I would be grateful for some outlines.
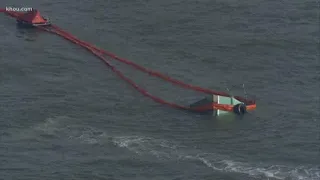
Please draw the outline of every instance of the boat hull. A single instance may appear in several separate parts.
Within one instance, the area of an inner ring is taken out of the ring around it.
[[[21,20],[19,20],[18,18],[17,23],[19,26],[27,27],[31,27],[44,26],[49,26],[52,24],[50,22],[40,23],[32,23]]]

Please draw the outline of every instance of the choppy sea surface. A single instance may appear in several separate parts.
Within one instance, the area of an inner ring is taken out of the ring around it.
[[[97,58],[81,48],[59,37],[42,31],[17,28],[14,19],[1,14],[0,22],[0,179],[97,179],[120,180],[268,180],[320,180],[319,68],[319,2],[314,0],[291,0],[273,1],[251,0],[237,1],[233,0],[161,1],[152,0],[74,1],[37,1],[1,0],[1,7],[33,7],[38,9],[56,25],[82,39],[139,64],[186,82],[206,88],[223,91],[227,88],[234,94],[243,96],[243,84],[248,95],[257,98],[257,109],[242,117],[230,116],[216,117],[185,112],[158,104],[140,94],[117,76]],[[185,90],[137,71],[110,58],[110,62],[151,93],[166,100],[186,105],[202,98],[204,94]]]

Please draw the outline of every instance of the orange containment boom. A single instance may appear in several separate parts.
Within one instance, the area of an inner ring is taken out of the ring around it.
[[[109,52],[96,47],[89,43],[83,41],[55,25],[51,25],[51,24],[47,19],[42,17],[38,11],[34,9],[31,11],[24,13],[11,11],[7,11],[0,8],[0,12],[3,12],[8,15],[17,19],[18,24],[36,27],[40,29],[59,36],[69,41],[82,47],[90,52],[97,57],[114,72],[123,80],[125,81],[142,94],[147,97],[159,103],[170,106],[170,107],[199,112],[213,111],[217,115],[226,113],[233,112],[237,114],[243,114],[247,112],[256,108],[256,104],[254,100],[250,100],[237,96],[232,96],[224,92],[220,92],[211,90],[185,83],[158,72],[148,69],[137,64],[131,61],[121,58],[116,55]],[[182,88],[189,89],[207,94],[211,96],[192,104],[189,106],[185,106],[170,102],[169,102],[151,94],[147,91],[139,86],[110,63],[110,59],[119,61],[128,65],[151,76],[159,78],[169,82],[175,85],[181,86]],[[105,56],[109,56],[108,60]]]

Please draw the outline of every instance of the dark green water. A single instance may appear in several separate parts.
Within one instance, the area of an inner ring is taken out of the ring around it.
[[[18,0],[3,0],[1,6],[37,8],[57,25],[82,39],[146,67],[159,71],[186,82],[224,92],[227,86],[235,94],[242,95],[243,82],[248,93],[257,97],[257,110],[241,118],[231,116],[218,118],[188,113],[160,105],[144,97],[124,82],[94,56],[59,37],[44,32],[17,28],[14,20],[4,15],[0,16],[0,106],[0,179],[54,179],[177,180],[193,179],[198,180],[244,180],[253,179],[316,180],[320,178],[319,70],[319,2],[291,0],[275,1],[250,0],[240,1],[228,0],[204,1],[101,1],[40,1],[30,0],[21,5]],[[172,86],[168,83],[150,77],[111,60],[112,64],[116,65],[129,76],[152,93],[167,100],[187,104],[202,97],[203,95]]]

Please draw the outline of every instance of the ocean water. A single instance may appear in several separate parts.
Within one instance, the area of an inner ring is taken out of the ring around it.
[[[0,138],[0,179],[55,179],[162,180],[291,180],[319,180],[320,174],[319,69],[319,2],[312,0],[301,1],[295,0],[271,1],[253,0],[237,1],[231,0],[165,1],[73,1],[40,1],[30,0],[23,3],[17,0],[2,0],[1,7],[36,7],[56,25],[82,39],[141,65],[186,82],[206,88],[223,91],[227,88],[234,94],[244,96],[242,84],[249,95],[257,99],[257,109],[242,117],[230,116],[215,117],[185,112],[158,104],[140,94],[118,77],[96,57],[81,48],[59,37],[39,30],[17,28],[14,19],[2,14],[0,18]],[[205,95],[180,88],[137,71],[110,58],[110,62],[151,93],[169,101],[187,105]]]

